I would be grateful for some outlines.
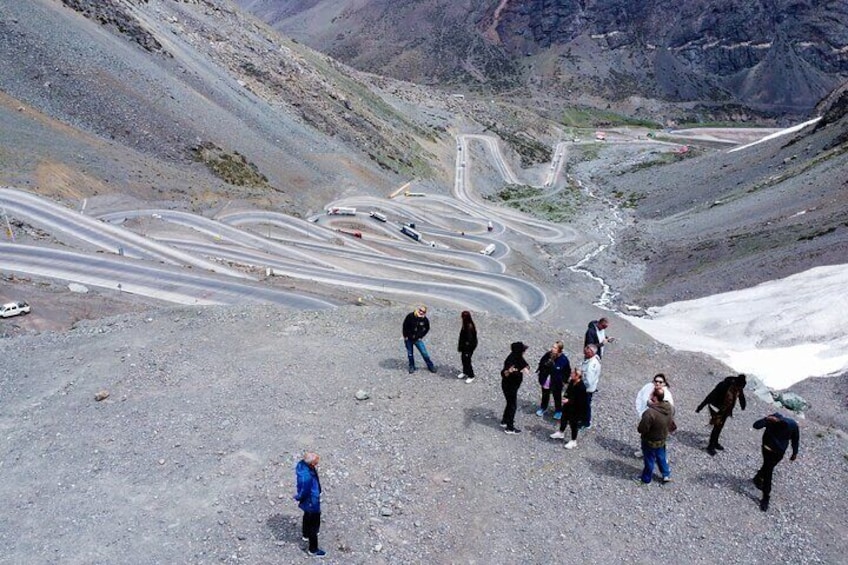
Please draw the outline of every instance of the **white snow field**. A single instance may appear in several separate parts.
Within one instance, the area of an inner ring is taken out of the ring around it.
[[[842,374],[848,369],[848,264],[815,268],[783,279],[765,282],[754,287],[647,309],[648,318],[625,316],[627,320],[656,339],[678,350],[703,352],[717,358],[739,372],[755,376],[767,386],[776,390],[784,389],[806,378]]]

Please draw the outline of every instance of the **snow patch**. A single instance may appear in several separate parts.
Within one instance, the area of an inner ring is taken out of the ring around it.
[[[806,378],[840,374],[848,371],[848,296],[844,290],[848,285],[848,264],[815,268],[783,279],[765,282],[754,287],[648,309],[646,318],[622,316],[632,324],[656,339],[678,350],[702,352],[717,358],[737,371],[755,376],[772,389],[782,390]]]

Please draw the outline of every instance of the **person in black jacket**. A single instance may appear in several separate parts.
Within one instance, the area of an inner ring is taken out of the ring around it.
[[[716,385],[696,409],[697,414],[707,405],[710,413],[710,423],[713,427],[707,449],[708,453],[712,456],[716,456],[716,450],[725,450],[719,442],[719,437],[728,417],[732,417],[732,412],[737,400],[742,410],[746,409],[746,401],[743,390],[746,384],[746,375],[740,374],[736,376],[729,376]]]
[[[777,412],[754,422],[753,429],[764,429],[762,441],[762,449],[763,463],[753,480],[756,487],[762,491],[763,496],[759,506],[762,511],[768,510],[772,486],[773,470],[782,459],[790,443],[792,447],[791,461],[795,461],[797,457],[799,444],[799,429],[796,421]]]
[[[579,430],[586,417],[586,411],[588,404],[588,399],[585,384],[582,379],[582,372],[580,368],[576,368],[571,371],[571,376],[565,389],[563,403],[563,415],[560,421],[559,430],[549,436],[553,439],[564,439],[564,433],[567,422],[571,429],[571,440],[565,444],[565,449],[572,449],[578,445],[576,441]]]
[[[597,355],[599,360],[603,358],[604,346],[608,343],[612,342],[613,338],[606,336],[606,330],[609,326],[609,322],[607,318],[603,317],[596,321],[591,321],[588,326],[584,339],[584,348],[591,344],[597,346]]]
[[[461,314],[462,325],[458,342],[458,350],[461,355],[462,371],[457,378],[461,379],[466,378],[465,382],[469,384],[473,382],[475,378],[474,371],[472,365],[472,356],[478,344],[476,326],[469,311],[463,311]]]
[[[524,358],[524,353],[529,347],[520,341],[511,343],[511,352],[505,359],[501,373],[502,380],[501,384],[506,403],[501,422],[501,426],[507,434],[516,434],[522,431],[514,426],[514,420],[517,408],[517,393],[522,383],[524,376],[529,375],[529,365]]]
[[[408,370],[410,374],[416,370],[413,352],[413,346],[418,349],[426,364],[430,372],[436,372],[436,368],[430,357],[423,339],[429,331],[430,327],[429,321],[427,317],[427,307],[424,305],[420,305],[412,312],[407,315],[403,323],[402,332],[405,346],[408,357],[409,366]]]

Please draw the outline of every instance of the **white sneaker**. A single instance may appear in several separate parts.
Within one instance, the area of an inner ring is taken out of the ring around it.
[[[474,382],[475,378],[468,377],[465,381],[466,384],[472,384],[470,383]]]
[[[638,458],[642,458],[643,456],[643,452],[640,450],[634,452],[634,457]]]
[[[467,376],[463,373],[459,373],[457,376],[457,379],[463,379]]]
[[[565,435],[564,432],[558,431],[557,431],[548,436],[552,439],[564,439]]]
[[[577,442],[574,440],[570,440],[570,441],[566,443],[564,447],[567,449],[572,449],[576,447],[577,446]]]

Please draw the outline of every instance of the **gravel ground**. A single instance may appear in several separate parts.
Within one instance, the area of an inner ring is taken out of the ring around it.
[[[290,312],[267,307],[162,309],[79,323],[71,331],[31,333],[0,341],[3,445],[0,457],[0,563],[290,563],[305,558],[294,493],[294,464],[307,448],[322,454],[323,518],[321,541],[329,563],[445,563],[656,562],[713,563],[717,557],[732,563],[839,563],[848,549],[844,490],[848,459],[845,431],[813,418],[801,421],[801,453],[798,461],[777,467],[771,511],[760,513],[751,479],[759,464],[759,435],[750,424],[774,409],[752,397],[747,411],[737,413],[722,435],[727,451],[712,459],[704,450],[708,434],[705,416],[693,414],[695,405],[728,370],[707,357],[623,339],[609,348],[595,405],[595,424],[570,452],[548,437],[554,422],[534,416],[538,388],[532,377],[520,390],[517,437],[503,434],[498,424],[503,405],[497,374],[510,342],[521,339],[531,345],[527,359],[534,363],[553,339],[564,338],[570,356],[581,346],[581,336],[540,322],[518,322],[487,315],[476,316],[482,343],[474,358],[478,381],[469,385],[454,378],[460,367],[455,347],[459,313],[431,309],[432,334],[428,345],[440,369],[407,376],[399,328],[407,308],[349,307],[326,313]],[[669,447],[674,483],[637,485],[635,391],[658,370],[669,374],[679,412],[678,430]],[[367,401],[354,399],[359,389],[369,392]],[[94,396],[105,389],[110,397],[98,402]]]

